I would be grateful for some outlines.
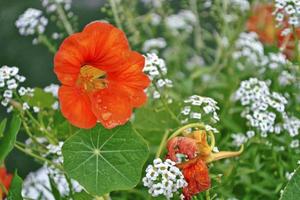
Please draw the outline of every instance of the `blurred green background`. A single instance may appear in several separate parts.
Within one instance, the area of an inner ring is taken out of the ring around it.
[[[47,48],[41,45],[32,45],[33,37],[26,37],[19,35],[18,30],[15,26],[15,22],[22,13],[28,8],[33,8],[42,9],[41,2],[40,0],[28,0],[24,1],[16,0],[0,0],[0,43],[2,47],[0,53],[0,66],[6,65],[11,66],[17,66],[20,70],[20,74],[24,75],[27,79],[25,83],[26,86],[35,87],[44,87],[52,83],[58,83],[53,71],[53,55],[49,52]],[[104,2],[100,0],[74,0],[72,5],[73,7],[72,11],[78,16],[79,28],[80,29],[86,24],[92,21],[101,19],[101,14],[99,11]],[[39,167],[31,158],[15,150],[14,150],[6,160],[6,164],[9,171],[13,172],[16,167],[19,173],[24,178],[28,172],[34,170]],[[0,118],[5,117],[6,113],[3,107],[0,111]],[[23,134],[19,134],[20,140],[25,140],[26,138]]]

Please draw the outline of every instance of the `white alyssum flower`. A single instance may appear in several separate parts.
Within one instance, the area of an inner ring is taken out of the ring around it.
[[[55,97],[59,97],[58,96],[59,85],[55,84],[51,84],[47,86],[44,88],[44,90],[45,92],[50,93]]]
[[[8,113],[12,111],[14,108],[13,106],[9,105],[12,99],[16,98],[16,96],[14,95],[25,96],[23,95],[33,96],[34,89],[28,87],[26,88],[22,86],[21,87],[21,83],[25,81],[26,77],[19,75],[19,68],[15,67],[16,66],[10,67],[5,65],[5,66],[0,67],[0,86],[1,90],[0,93],[0,97],[1,105],[5,107],[8,107],[7,110]],[[24,111],[30,108],[28,104],[29,103],[24,102],[22,106]]]
[[[40,111],[40,108],[36,106],[34,106],[33,109],[34,112],[37,113]]]
[[[43,34],[45,30],[48,23],[48,19],[45,17],[43,15],[42,11],[37,9],[32,8],[28,8],[18,19],[15,23],[16,26],[19,30],[20,35],[26,36],[31,35],[39,34]]]
[[[294,116],[290,116],[284,115],[283,118],[284,118],[284,122],[282,126],[282,128],[288,132],[291,137],[295,137],[295,136],[299,135],[300,125],[300,119],[298,119],[298,118]]]
[[[197,19],[193,12],[189,10],[181,10],[179,13],[171,15],[167,17],[165,22],[167,26],[174,34],[178,34],[179,31],[182,31],[191,32],[193,29],[194,24],[197,22]]]
[[[142,48],[144,52],[149,52],[150,50],[155,51],[159,49],[161,49],[165,48],[167,44],[164,38],[154,38],[152,39],[146,40],[144,43]]]
[[[229,0],[229,4],[230,3],[232,7],[239,9],[239,10],[244,12],[245,11],[249,10],[250,8],[250,4],[248,0]]]
[[[275,14],[275,18],[278,23],[278,25],[284,25],[283,22],[285,17],[289,19],[288,20],[289,25],[294,26],[298,26],[299,24],[300,5],[299,0],[275,0],[275,9],[273,13],[274,16]]]
[[[180,192],[181,189],[187,186],[187,182],[185,180],[183,175],[180,170],[176,167],[176,163],[168,159],[163,162],[160,158],[158,158],[153,161],[153,165],[149,165],[146,169],[146,175],[143,179],[143,183],[145,187],[149,188],[148,192],[154,197],[157,197],[161,195],[165,196],[167,199],[171,199],[173,197],[174,193]]]
[[[159,14],[155,13],[150,13],[151,20],[151,24],[154,26],[156,26],[160,24],[162,19],[162,18]]]
[[[271,133],[275,132],[276,122],[276,118],[280,115],[285,114],[285,107],[287,103],[287,99],[285,97],[278,93],[270,91],[268,84],[264,81],[260,81],[255,78],[251,78],[248,80],[242,81],[239,88],[235,94],[235,99],[240,101],[241,105],[245,107],[245,108],[242,114],[242,117],[246,118],[250,126],[257,129],[261,132],[262,136],[266,136],[267,133]]]
[[[143,71],[147,74],[152,81],[153,84],[155,84],[155,88],[154,86],[150,87],[147,91],[149,95],[153,97],[154,99],[158,99],[161,97],[161,93],[167,88],[172,88],[173,86],[173,82],[169,79],[166,78],[167,72],[167,67],[165,61],[157,56],[155,53],[147,53],[145,57],[146,59],[144,69]],[[168,98],[167,95],[166,98]]]
[[[281,86],[284,86],[291,85],[297,82],[297,76],[292,72],[286,71],[288,70],[285,70],[281,71],[281,72],[278,77],[278,81]]]
[[[248,139],[244,134],[240,133],[235,133],[231,135],[231,136],[233,140],[233,145],[239,147],[248,141]]]
[[[299,140],[297,139],[293,140],[292,140],[290,144],[290,147],[293,148],[298,148],[299,146]]]
[[[233,59],[234,59],[238,61],[243,61],[238,63],[238,67],[241,71],[245,68],[245,64],[248,65],[248,64],[256,66],[260,66],[261,64],[264,60],[264,49],[263,44],[259,41],[258,36],[256,33],[252,32],[248,33],[244,32],[242,33],[241,33],[238,39],[235,44],[235,49],[236,49],[233,53]]]
[[[162,7],[161,6],[164,0],[140,0],[146,5],[151,5],[156,8]]]
[[[69,190],[69,185],[67,180],[65,176],[59,171],[55,169],[45,166],[43,166],[43,167],[36,171],[37,172],[32,172],[28,175],[27,176],[24,181],[22,191],[22,196],[27,198],[34,199],[55,200],[54,196],[51,192],[51,187],[50,183],[49,176],[52,177],[61,195],[64,196],[68,195],[70,191]],[[74,180],[71,180],[72,187],[75,192],[81,192],[82,188],[79,184],[79,183]]]
[[[30,107],[27,102],[24,102],[22,106],[23,111],[24,110],[26,110],[30,109]]]
[[[56,11],[57,11],[58,7],[58,6],[62,6],[63,9],[67,11],[71,10],[72,0],[41,0],[42,5],[46,10],[48,13],[52,13]]]
[[[295,173],[295,171],[291,172],[287,172],[286,171],[285,176],[288,181],[291,180],[292,176],[293,177]]]
[[[193,121],[200,121],[210,123],[215,123],[219,121],[219,118],[217,112],[219,109],[218,105],[217,107],[217,102],[211,98],[207,97],[204,97],[196,95],[193,95],[184,100],[184,105],[181,111],[182,121],[182,123],[185,123]],[[209,128],[213,131],[215,130],[211,127],[207,127]]]
[[[60,102],[56,101],[52,104],[51,108],[52,106],[52,109],[57,110],[59,109],[59,103]]]

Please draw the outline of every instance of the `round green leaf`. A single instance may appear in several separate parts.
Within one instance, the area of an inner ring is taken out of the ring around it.
[[[283,192],[282,196],[281,196],[280,200],[296,200],[300,198],[300,167],[298,167],[290,181],[288,183],[286,187]]]
[[[69,138],[65,143],[62,150],[64,159],[64,168],[68,175],[79,182],[91,194],[101,196],[109,192],[116,190],[124,190],[132,188],[139,182],[143,166],[147,159],[148,155],[148,147],[143,138],[133,130],[130,124],[109,130],[108,130],[99,125],[92,129],[88,130],[81,130],[76,134]]]

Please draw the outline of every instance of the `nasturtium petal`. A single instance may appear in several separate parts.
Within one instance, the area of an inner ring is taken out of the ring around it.
[[[143,166],[147,159],[149,151],[147,145],[142,137],[132,128],[131,124],[128,124],[109,130],[99,125],[92,129],[79,131],[68,139],[65,143],[62,150],[64,159],[64,168],[67,174],[72,178],[76,180],[91,194],[100,196],[115,190],[124,190],[132,188],[139,182]]]

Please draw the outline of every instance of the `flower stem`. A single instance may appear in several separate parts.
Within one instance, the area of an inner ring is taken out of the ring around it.
[[[198,52],[199,51],[200,51],[203,45],[202,37],[201,28],[199,20],[200,16],[199,18],[199,13],[197,9],[197,0],[189,0],[190,8],[195,15],[196,17],[195,29],[194,40],[195,46]]]
[[[210,197],[210,193],[208,189],[206,192],[206,200],[210,200],[211,198]]]
[[[242,153],[244,149],[244,145],[242,145],[239,151],[234,152],[228,151],[223,151],[216,153],[212,153],[210,157],[206,162],[207,163],[208,163],[218,160],[222,159],[227,158],[235,157],[241,155],[241,153]]]
[[[56,48],[50,41],[47,36],[46,36],[42,34],[38,36],[38,41],[46,46],[51,53],[55,54],[57,49]]]
[[[40,127],[40,129],[44,134],[45,132],[45,134],[51,142],[52,143],[57,143],[57,139],[51,135],[52,134],[48,132],[46,128],[46,127],[43,126],[38,120],[34,118],[32,114],[27,110],[25,110],[26,113],[33,122],[39,127]]]
[[[192,123],[187,125],[186,125],[180,128],[171,135],[168,139],[169,140],[179,135],[185,130],[189,128],[196,128],[205,129],[205,125],[202,123]]]
[[[72,27],[72,26],[68,20],[68,19],[64,10],[60,4],[57,4],[57,11],[59,18],[63,24],[65,28],[67,33],[70,35],[74,33],[74,31]]]
[[[3,191],[6,196],[8,193],[8,191],[1,181],[0,179],[0,191]],[[0,200],[3,200],[1,199],[2,197],[1,192],[0,194]]]
[[[45,162],[54,166],[59,169],[63,171],[63,169],[61,165],[54,163],[51,161],[38,155],[31,152],[25,149],[19,145],[17,144],[13,145],[19,150],[24,153],[44,163]]]
[[[153,83],[155,90],[159,93],[161,97],[160,100],[167,111],[170,115],[173,120],[174,118],[174,122],[175,120],[177,124],[180,125],[181,123],[179,119],[178,119],[174,113],[170,108],[168,105],[167,101],[166,103],[166,99],[165,95],[161,94],[161,93],[157,85],[155,84],[157,83]]]
[[[117,7],[115,1],[116,0],[109,0],[109,2],[111,6],[114,17],[117,27],[123,30],[122,24],[118,13]]]
[[[157,153],[156,151],[156,156],[154,157],[159,158],[162,152],[162,151],[166,144],[168,138],[169,132],[169,130],[166,130],[164,134],[160,144]]]

